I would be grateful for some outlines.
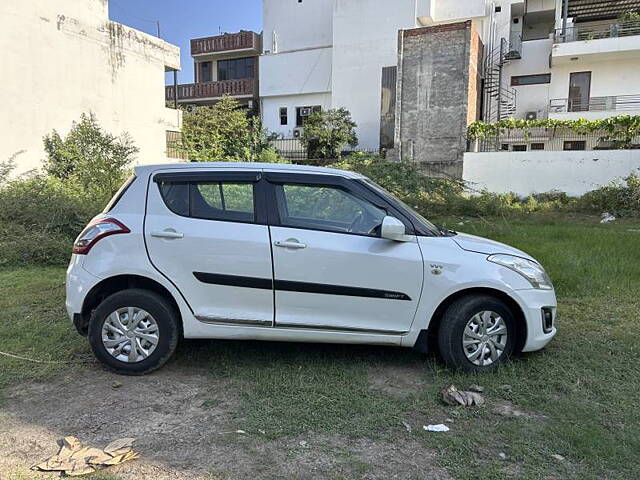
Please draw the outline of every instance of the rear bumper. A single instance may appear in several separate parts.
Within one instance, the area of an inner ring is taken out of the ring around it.
[[[517,290],[515,294],[525,316],[527,327],[527,333],[525,342],[522,351],[525,352],[537,351],[545,347],[553,338],[557,332],[555,323],[557,311],[557,303],[555,292],[551,290],[528,289],[526,290]],[[543,313],[543,309],[550,309],[553,315],[553,324],[550,330],[545,331]]]
[[[84,256],[74,254],[72,257],[66,273],[66,297],[65,304],[68,316],[71,319],[79,333],[86,335],[86,322],[88,319],[83,318],[82,311],[85,298],[89,292],[100,280],[99,278],[86,271],[82,266]]]

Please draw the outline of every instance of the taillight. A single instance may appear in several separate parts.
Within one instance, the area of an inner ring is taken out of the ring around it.
[[[130,233],[130,229],[116,219],[111,218],[107,218],[93,221],[81,232],[75,242],[72,250],[74,254],[87,254],[94,245],[101,239],[114,234]]]

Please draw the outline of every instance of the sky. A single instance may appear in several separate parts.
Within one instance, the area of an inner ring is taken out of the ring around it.
[[[157,35],[157,20],[160,24],[160,37],[166,41],[180,47],[182,69],[178,74],[178,83],[190,83],[194,80],[192,60],[190,56],[190,39],[217,35],[221,32],[235,32],[242,29],[260,32],[262,28],[262,0],[109,0],[109,13],[110,19],[153,35]],[[172,77],[170,73],[167,77],[167,83],[172,83]]]

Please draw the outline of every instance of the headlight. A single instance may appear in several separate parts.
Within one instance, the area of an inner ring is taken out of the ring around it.
[[[541,265],[531,260],[516,256],[504,254],[496,254],[488,257],[487,260],[494,263],[504,266],[516,272],[526,278],[531,283],[534,288],[548,290],[554,289],[550,280],[550,279]]]

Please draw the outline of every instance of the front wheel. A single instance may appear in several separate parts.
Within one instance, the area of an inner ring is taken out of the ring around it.
[[[448,366],[470,372],[479,372],[491,370],[510,357],[515,347],[516,335],[515,320],[512,312],[506,304],[495,297],[484,295],[471,295],[459,299],[450,305],[445,311],[438,334],[438,344],[441,357]]]
[[[164,365],[176,349],[179,333],[177,318],[177,313],[166,299],[154,292],[140,289],[130,289],[115,293],[101,302],[92,315],[89,325],[89,341],[96,358],[112,370],[123,375],[141,375],[152,372]]]

